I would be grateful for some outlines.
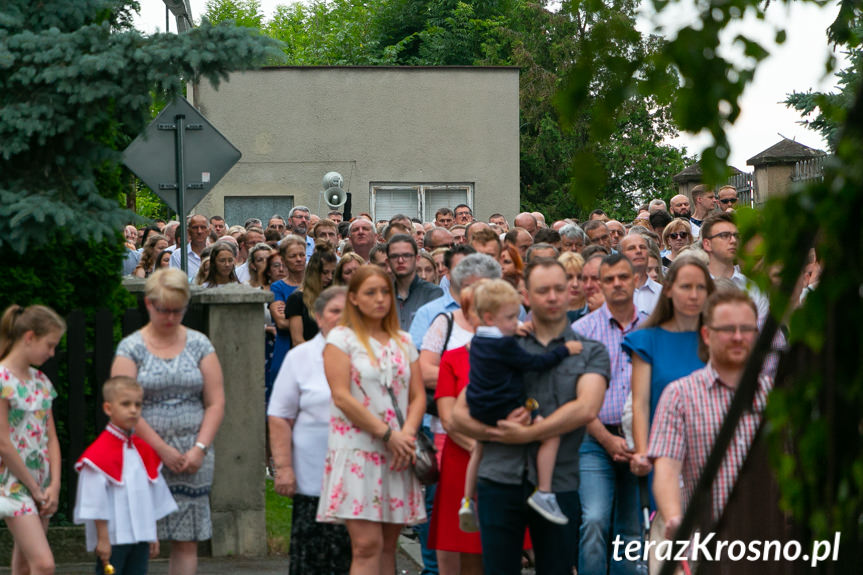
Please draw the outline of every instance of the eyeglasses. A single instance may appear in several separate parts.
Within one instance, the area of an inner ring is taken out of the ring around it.
[[[404,260],[406,261],[416,257],[416,255],[412,253],[401,253],[399,254],[388,254],[388,258],[395,261]]]
[[[737,232],[730,232],[726,231],[724,232],[720,232],[711,236],[710,236],[705,239],[711,239],[718,238],[724,241],[729,241],[732,237],[736,240],[740,240],[740,234]]]
[[[738,332],[743,335],[752,335],[758,333],[758,327],[755,325],[725,325],[721,326],[709,326],[707,328],[727,336],[735,335]]]
[[[719,202],[723,204],[732,204],[737,202],[739,200],[736,198],[727,198],[723,199],[720,199]]]
[[[471,212],[465,211],[461,212],[454,213],[456,217],[467,216],[471,215]]]
[[[690,236],[688,232],[671,232],[673,233],[669,233],[668,237],[673,240],[682,239],[686,239]]]
[[[188,307],[174,308],[164,308],[157,305],[153,303],[153,309],[160,314],[165,315],[184,315]]]

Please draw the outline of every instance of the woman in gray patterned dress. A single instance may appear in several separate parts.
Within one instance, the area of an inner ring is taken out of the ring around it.
[[[210,448],[223,418],[225,404],[222,371],[212,345],[205,335],[180,325],[190,294],[186,275],[178,269],[165,269],[153,273],[145,284],[145,301],[150,321],[140,330],[123,339],[118,346],[112,369],[112,375],[126,375],[137,379],[144,389],[143,416],[135,432],[156,450],[164,463],[163,474],[179,507],[178,511],[157,522],[159,540],[171,540],[170,575],[193,575],[197,568],[197,542],[211,538],[209,495],[213,476],[214,456]]]

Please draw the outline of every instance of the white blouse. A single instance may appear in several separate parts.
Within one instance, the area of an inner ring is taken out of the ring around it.
[[[267,412],[268,416],[273,416],[295,420],[292,433],[292,463],[296,477],[298,494],[319,497],[327,448],[330,415],[331,393],[325,374],[322,354],[326,343],[320,331],[312,340],[289,350],[275,380]]]

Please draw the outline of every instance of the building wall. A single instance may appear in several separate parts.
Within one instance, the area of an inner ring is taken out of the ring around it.
[[[412,183],[416,184],[469,183],[474,185],[473,207],[476,218],[485,219],[492,213],[501,212],[511,220],[519,210],[518,70],[514,68],[474,68],[293,67],[273,68],[233,74],[215,90],[206,82],[197,87],[192,101],[210,122],[244,154],[241,160],[193,211],[210,216],[225,213],[225,197],[252,196],[275,199],[293,195],[293,205],[306,205],[317,213],[322,175],[331,170],[343,174],[345,190],[352,193],[352,214],[370,210],[370,183]],[[319,212],[329,211],[321,200]],[[266,219],[270,212],[257,215]]]
[[[783,196],[788,194],[791,188],[794,163],[785,163],[783,164],[766,164],[755,167],[754,172],[754,176],[759,194],[759,198],[762,202],[767,200],[770,197]]]

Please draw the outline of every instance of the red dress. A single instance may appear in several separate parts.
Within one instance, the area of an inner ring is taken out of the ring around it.
[[[470,454],[447,436],[442,453],[439,483],[437,487],[429,531],[428,548],[446,551],[481,554],[481,545],[479,533],[465,533],[459,529],[458,512],[464,492],[464,482]],[[469,371],[469,355],[466,346],[443,352],[441,360],[435,398],[450,397],[456,398],[468,383]]]

